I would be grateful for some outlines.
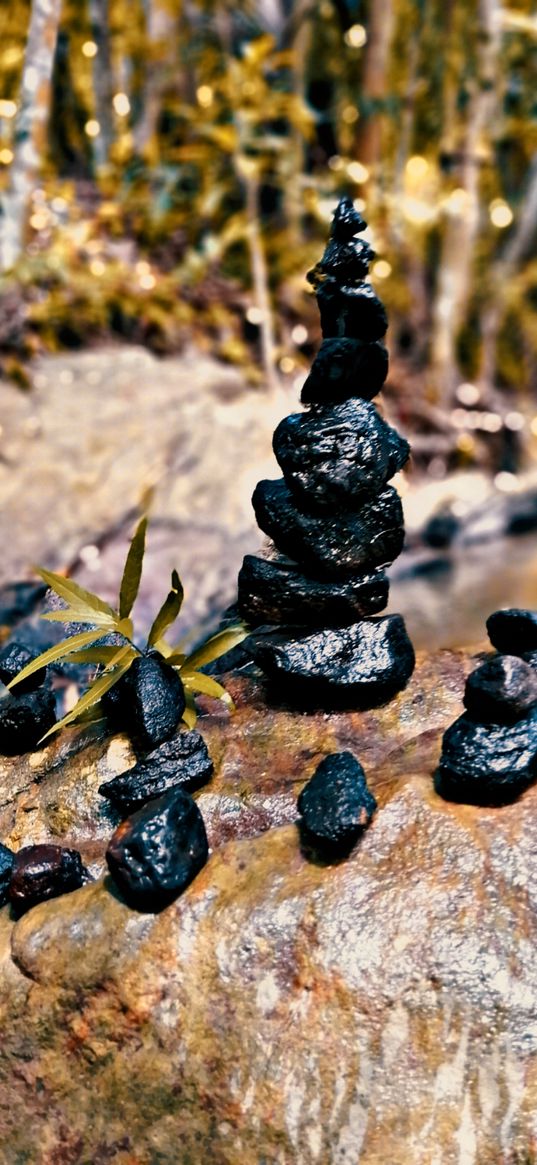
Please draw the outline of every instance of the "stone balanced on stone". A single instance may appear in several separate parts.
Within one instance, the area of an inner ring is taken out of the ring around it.
[[[245,558],[239,577],[239,610],[246,622],[260,630],[250,640],[255,661],[292,701],[367,707],[383,702],[406,684],[414,668],[414,652],[400,614],[373,618],[387,606],[389,584],[384,569],[401,553],[404,537],[402,506],[396,490],[387,483],[409,458],[409,444],[381,418],[371,401],[386,379],[389,355],[380,341],[387,330],[386,310],[366,278],[374,252],[360,235],[367,226],[349,198],[342,198],[335,212],[330,239],[320,262],[307,277],[315,287],[324,338],[300,397],[308,411],[286,417],[276,429],[272,444],[284,479],[259,482],[252,498],[258,525],[272,539],[277,556]]]

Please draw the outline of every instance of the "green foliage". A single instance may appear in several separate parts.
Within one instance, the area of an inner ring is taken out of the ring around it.
[[[65,727],[84,722],[104,695],[128,670],[135,658],[146,650],[157,650],[178,673],[183,683],[187,702],[183,719],[190,728],[195,724],[197,715],[194,694],[201,693],[222,701],[232,711],[232,699],[219,682],[199,670],[240,643],[249,632],[242,624],[233,625],[215,635],[189,655],[182,652],[180,644],[169,645],[164,637],[179,615],[184,595],[183,587],[177,571],[172,570],[171,589],[153,623],[148,636],[146,649],[141,649],[132,641],[133,627],[130,615],[139,590],[144,554],[147,519],[144,515],[139,523],[130,544],[121,581],[117,610],[70,579],[38,567],[37,572],[55,594],[66,603],[66,607],[44,614],[43,619],[77,624],[92,623],[93,630],[76,633],[44,652],[19,672],[8,688],[13,687],[42,668],[65,659],[95,665],[98,670],[92,682],[72,710],[47,732],[43,740]],[[101,642],[107,636],[114,637],[114,644]]]

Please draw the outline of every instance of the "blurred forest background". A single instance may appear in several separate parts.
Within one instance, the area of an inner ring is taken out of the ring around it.
[[[413,435],[415,462],[439,476],[455,466],[476,464],[497,473],[515,473],[537,438],[537,8],[531,0],[238,0],[6,0],[0,10],[0,356],[4,374],[27,386],[29,359],[39,351],[84,347],[117,335],[162,355],[177,352],[192,338],[222,360],[241,366],[250,383],[260,390],[303,377],[319,339],[317,312],[303,275],[320,254],[337,194],[350,193],[367,217],[377,256],[371,276],[390,312],[391,405]]]

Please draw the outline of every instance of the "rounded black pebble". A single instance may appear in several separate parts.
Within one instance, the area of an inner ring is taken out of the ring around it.
[[[396,491],[388,485],[380,494],[362,500],[359,509],[324,514],[310,513],[298,507],[292,494],[283,480],[273,481],[262,480],[256,487],[252,501],[258,525],[272,540],[281,553],[298,562],[320,578],[335,578],[356,573],[362,574],[392,562],[402,550],[404,539],[404,527],[401,501]]]
[[[460,717],[444,734],[440,764],[435,776],[435,790],[446,800],[486,806],[504,804],[515,799],[537,776],[537,709],[511,725],[479,724],[467,714]]]
[[[112,729],[126,732],[132,740],[136,748],[143,752],[150,752],[174,735],[185,709],[185,700],[183,684],[177,672],[156,652],[136,658],[127,672],[103,698],[102,703]]]
[[[6,686],[16,677],[19,672],[36,658],[36,653],[16,641],[10,641],[0,651],[0,681]],[[22,694],[35,690],[43,684],[46,678],[46,668],[41,668],[15,687],[13,695]]]
[[[238,578],[238,603],[240,616],[251,626],[286,623],[292,626],[344,626],[366,616],[376,614],[386,607],[389,593],[389,581],[383,570],[341,581],[323,582],[311,578],[291,563],[282,563],[252,556],[245,556]]]
[[[328,279],[319,288],[316,294],[320,313],[322,333],[323,337],[346,337],[369,342],[378,341],[385,335],[388,325],[388,319],[385,307],[370,284],[362,283],[340,287],[332,280]]]
[[[274,683],[275,689],[280,691],[283,697],[301,701],[305,707],[312,704],[328,707],[372,707],[384,702],[405,686],[412,673],[415,662],[414,651],[401,616],[396,614],[377,618],[367,619],[345,628],[319,630],[307,633],[297,633],[282,631],[260,632],[250,638],[254,660]]]
[[[78,851],[54,845],[41,844],[22,848],[15,854],[9,890],[9,897],[15,913],[19,916],[39,903],[78,889],[91,880]]]
[[[273,448],[287,485],[303,504],[322,507],[352,506],[361,495],[379,493],[390,477],[406,464],[411,448],[382,418],[370,402],[354,398],[333,406],[308,413],[290,414],[277,426],[273,438]]]
[[[363,768],[350,751],[329,755],[318,766],[313,776],[300,793],[297,804],[301,818],[300,827],[304,842],[322,851],[336,855],[347,853],[370,822],[377,807],[376,800],[368,788]]]
[[[0,906],[2,906],[8,901],[10,884],[15,855],[8,847],[0,843]]]
[[[380,343],[364,343],[343,337],[336,337],[323,340],[301,392],[301,402],[306,405],[315,404],[333,404],[355,396],[369,401],[380,391],[388,373],[389,361],[387,349]]]
[[[493,646],[500,652],[515,655],[521,655],[527,652],[537,650],[537,611],[526,609],[511,608],[497,611],[488,617],[486,625],[489,638]]]
[[[180,732],[172,739],[164,743],[129,770],[100,785],[98,792],[110,800],[117,809],[126,816],[139,808],[151,799],[157,798],[171,789],[179,787],[194,790],[206,783],[212,775],[213,767],[205,742],[199,733],[195,730]]]
[[[53,692],[41,689],[18,696],[14,692],[0,700],[0,754],[10,756],[20,755],[37,749],[42,738],[53,726],[56,721],[56,707]]]
[[[483,664],[467,678],[465,691],[464,704],[468,713],[475,721],[482,723],[511,724],[528,714],[537,704],[537,675],[530,665],[519,657],[510,655],[497,655]]]
[[[208,857],[208,843],[203,819],[195,802],[190,795],[181,790],[175,790],[150,802],[120,825],[113,835],[106,852],[106,859],[111,875],[128,903],[140,910],[157,911],[170,903],[186,888],[206,862]]]

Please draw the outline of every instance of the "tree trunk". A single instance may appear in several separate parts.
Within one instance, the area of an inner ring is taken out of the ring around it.
[[[169,0],[143,0],[146,19],[147,62],[146,69],[146,80],[142,116],[133,133],[135,152],[141,155],[146,154],[151,145],[156,142],[158,121],[162,105],[162,99],[174,70],[178,73],[180,64],[174,60],[174,50],[176,46],[176,35],[180,11],[180,0],[177,0],[176,11]]]
[[[394,27],[394,9],[393,0],[371,0],[367,25],[367,40],[360,96],[361,114],[357,131],[357,159],[369,169],[375,168],[380,163],[382,140],[382,125],[384,114],[384,104],[387,93],[387,81],[390,56],[390,49]]]
[[[478,0],[479,17],[477,79],[468,112],[459,173],[459,198],[448,204],[433,312],[431,350],[431,381],[436,402],[449,409],[459,374],[456,349],[458,333],[464,320],[470,293],[475,246],[479,223],[479,183],[480,147],[486,130],[492,128],[494,110],[498,97],[498,53],[500,41],[499,0]]]
[[[101,169],[108,163],[110,150],[114,137],[114,131],[112,111],[113,81],[110,54],[109,27],[109,0],[89,0],[89,7],[92,37],[99,50],[94,58],[93,80],[95,107],[95,115],[100,127],[100,132],[94,140],[93,147],[96,168]]]
[[[5,272],[14,266],[21,254],[25,244],[27,215],[30,199],[46,148],[46,133],[50,110],[51,84],[61,8],[61,0],[33,0],[22,77],[19,112],[16,120],[14,152],[8,189],[2,198],[2,217],[0,225],[0,269]]]

